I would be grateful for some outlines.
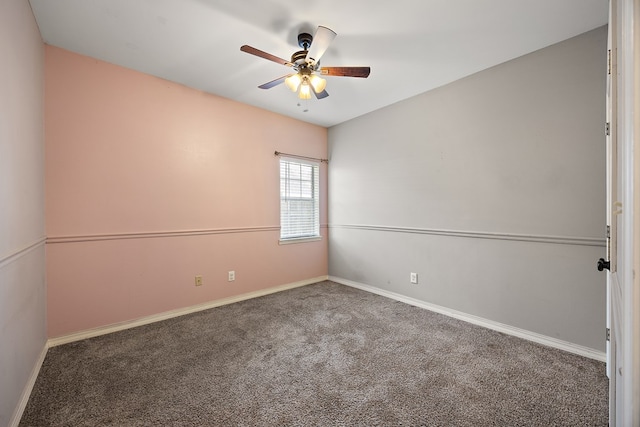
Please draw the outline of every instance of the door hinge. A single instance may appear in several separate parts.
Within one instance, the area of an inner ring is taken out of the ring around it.
[[[605,132],[606,136],[610,136],[610,124],[608,121],[605,125]]]
[[[608,75],[612,74],[611,73],[611,49],[609,49],[608,52],[607,65],[608,63]]]
[[[609,239],[610,237],[610,227],[608,224],[606,227],[606,238]]]
[[[606,328],[606,341],[609,342],[610,340],[610,328]]]

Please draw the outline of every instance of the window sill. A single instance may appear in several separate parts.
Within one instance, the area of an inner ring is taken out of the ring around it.
[[[321,236],[315,236],[313,237],[296,238],[284,239],[280,239],[279,242],[280,245],[284,245],[310,242],[323,240]]]

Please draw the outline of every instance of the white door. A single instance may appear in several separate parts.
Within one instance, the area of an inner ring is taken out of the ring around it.
[[[610,0],[608,52],[607,99],[607,254],[607,259],[600,259],[598,269],[607,269],[607,324],[609,339],[607,343],[607,374],[610,380],[609,426],[640,426],[640,279],[635,272],[639,269],[638,250],[640,223],[640,209],[633,207],[639,200],[634,194],[640,169],[640,155],[634,156],[634,149],[638,153],[640,125],[638,114],[633,111],[640,111],[640,80],[637,75],[640,70],[637,61],[640,44],[634,40],[634,34],[639,34],[640,26],[637,16],[640,12],[640,0]]]

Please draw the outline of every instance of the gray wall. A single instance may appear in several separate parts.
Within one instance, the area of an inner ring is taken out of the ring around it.
[[[330,275],[386,290],[597,350],[604,351],[605,305],[605,276],[594,268],[597,259],[604,255],[605,215],[605,149],[604,138],[606,63],[606,31],[603,27],[331,128],[329,132],[330,158],[329,177]],[[419,285],[409,284],[409,272],[419,273]]]
[[[44,228],[43,160],[44,156],[43,107],[44,87],[43,83],[44,47],[27,0],[5,0],[0,2],[0,109],[0,426],[7,426],[18,405],[20,398],[45,347],[46,339],[46,312]]]

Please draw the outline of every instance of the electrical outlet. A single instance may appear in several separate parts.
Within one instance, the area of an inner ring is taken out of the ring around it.
[[[235,281],[235,271],[229,271],[228,274],[228,281],[230,282]]]
[[[413,284],[417,284],[418,282],[418,275],[419,274],[411,272],[413,273],[410,273],[410,282]]]
[[[199,276],[195,276],[195,286],[199,286],[203,285],[203,283],[202,276],[198,275]]]

